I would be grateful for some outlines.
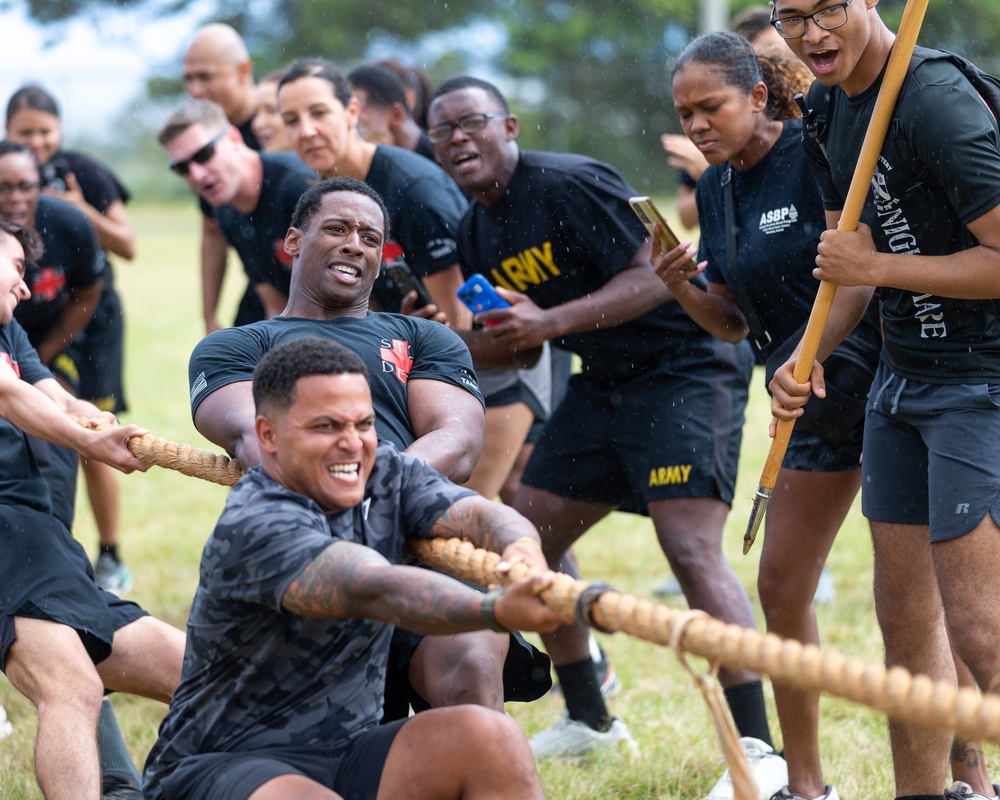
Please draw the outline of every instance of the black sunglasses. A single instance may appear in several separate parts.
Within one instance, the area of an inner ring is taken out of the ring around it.
[[[168,163],[169,168],[179,175],[185,177],[188,175],[190,166],[193,163],[204,165],[214,157],[217,144],[227,132],[228,128],[221,131],[209,142],[194,153],[188,158],[174,162]]]

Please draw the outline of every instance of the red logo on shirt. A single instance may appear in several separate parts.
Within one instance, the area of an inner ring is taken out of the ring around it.
[[[20,372],[18,364],[12,358],[8,353],[4,352],[0,352],[0,356],[13,370],[16,376],[20,379]]]
[[[44,267],[32,278],[31,293],[35,298],[48,302],[54,300],[65,285],[66,279],[62,269],[57,267]]]
[[[382,262],[387,265],[391,264],[403,256],[404,252],[402,247],[394,239],[383,243],[382,254]]]
[[[392,339],[390,347],[382,347],[380,351],[383,362],[383,372],[394,372],[404,385],[406,384],[408,376],[412,368],[413,360],[409,353],[409,345],[407,341]]]
[[[274,240],[274,255],[277,261],[287,268],[291,269],[293,260],[292,256],[288,253],[286,251],[284,246],[285,242],[284,238]]]

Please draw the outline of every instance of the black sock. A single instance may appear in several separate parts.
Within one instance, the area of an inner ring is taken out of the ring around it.
[[[100,547],[100,554],[108,554],[116,561],[120,560],[118,556],[117,549],[117,544],[105,545],[101,544]]]
[[[605,731],[609,729],[612,721],[601,693],[594,663],[589,657],[583,661],[555,667],[566,704],[567,711],[570,719],[582,721],[594,730]]]
[[[773,747],[768,724],[761,680],[757,680],[733,686],[724,689],[724,694],[730,709],[736,727],[741,737],[753,737]]]
[[[106,792],[115,787],[125,786],[140,789],[142,784],[141,776],[132,761],[109,699],[103,699],[101,708],[97,736],[103,787],[102,791]]]

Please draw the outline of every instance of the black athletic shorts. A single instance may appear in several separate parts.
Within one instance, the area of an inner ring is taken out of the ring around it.
[[[526,641],[518,631],[510,634],[510,644],[503,668],[504,702],[530,702],[538,699],[548,692],[552,685],[550,657]],[[429,703],[414,690],[409,680],[409,665],[416,647],[424,640],[425,636],[396,627],[391,640],[386,676],[382,724],[405,719],[411,705],[416,713],[429,709]]]
[[[93,570],[84,550],[62,523],[50,514],[24,506],[0,503],[0,671],[4,668],[8,651],[16,638],[12,618],[16,616],[54,621],[76,629],[93,663],[98,664],[110,655],[114,635],[117,630],[148,614],[139,606],[100,589],[93,581]]]
[[[567,395],[547,422],[521,479],[525,484],[567,498],[616,506],[626,511],[645,513],[649,501],[689,497],[716,497],[727,503],[732,501],[748,388],[753,362],[749,345],[732,346],[708,340],[678,345],[678,352],[662,355],[660,362],[639,375],[610,389],[599,385],[578,374],[571,377]]]
[[[528,406],[537,421],[544,421],[547,417],[547,413],[533,392],[522,381],[518,381],[512,385],[485,397],[485,408],[493,408],[511,405],[521,402]]]
[[[54,373],[69,385],[76,396],[93,403],[101,410],[117,414],[126,411],[123,384],[124,352],[124,324],[120,299],[114,287],[106,284],[95,315],[83,333],[55,358],[51,367]]]
[[[161,783],[162,797],[166,800],[244,800],[270,780],[286,775],[304,776],[336,792],[346,800],[375,800],[387,755],[398,732],[408,720],[401,720],[389,725],[377,726],[363,733],[345,748],[334,752],[307,752],[279,747],[256,750],[250,753],[209,753],[185,757]]]
[[[860,468],[864,431],[864,421],[862,418],[843,441],[836,444],[831,444],[804,430],[799,426],[794,427],[781,468],[809,472],[837,472]]]

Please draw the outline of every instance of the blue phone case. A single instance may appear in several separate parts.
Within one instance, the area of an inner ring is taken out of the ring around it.
[[[509,303],[502,299],[485,277],[480,274],[474,274],[457,291],[457,295],[461,302],[475,314],[499,308],[509,307]]]

